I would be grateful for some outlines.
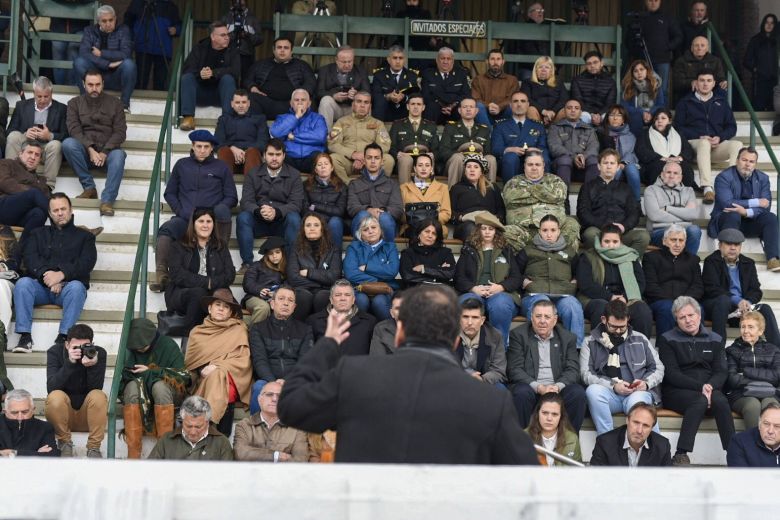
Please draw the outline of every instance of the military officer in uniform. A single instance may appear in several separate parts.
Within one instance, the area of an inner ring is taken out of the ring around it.
[[[370,143],[375,142],[383,149],[383,168],[385,172],[392,172],[395,162],[393,158],[387,153],[390,149],[391,140],[384,123],[370,115],[371,107],[371,94],[365,91],[361,91],[355,95],[352,105],[352,114],[341,118],[334,125],[329,134],[328,141],[328,148],[331,154],[335,172],[345,183],[349,183],[349,176],[353,170],[359,172],[365,165],[363,150]]]
[[[503,120],[494,127],[492,137],[493,152],[501,164],[501,174],[505,183],[515,176],[523,173],[524,157],[528,151],[538,151],[542,153],[546,168],[550,168],[552,164],[549,153],[545,128],[542,124],[528,118],[529,99],[526,93],[518,91],[511,95],[512,117]]]
[[[417,93],[410,95],[407,104],[409,116],[394,122],[390,130],[391,144],[390,155],[396,158],[399,183],[402,185],[410,180],[412,176],[412,170],[413,156],[428,153],[434,156],[438,155],[439,140],[437,132],[437,127],[433,122],[422,119],[422,114],[425,108],[422,95]]]
[[[417,71],[404,67],[405,59],[405,53],[403,48],[397,45],[393,45],[388,49],[387,65],[373,70],[372,93],[372,110],[373,116],[382,121],[393,121],[406,117],[408,113],[406,106],[409,95],[419,91],[418,79],[419,75]]]
[[[475,118],[478,111],[475,99],[466,96],[457,108],[462,120],[449,122],[445,126],[439,146],[439,152],[437,156],[439,164],[446,164],[445,168],[448,178],[448,188],[460,181],[464,170],[464,153],[480,153],[487,160],[488,166],[487,177],[493,184],[496,180],[497,163],[494,155],[488,155],[491,151],[490,129],[487,125],[475,123]]]
[[[436,60],[436,66],[422,71],[422,90],[426,107],[423,117],[438,124],[451,120],[456,120],[459,116],[457,108],[461,100],[471,95],[467,72],[463,67],[455,67],[454,50],[443,46],[438,52]]]
[[[545,173],[545,165],[542,154],[537,151],[530,151],[525,154],[525,173],[514,177],[505,184],[502,194],[506,210],[505,238],[515,250],[519,250],[529,244],[539,228],[541,219],[548,214],[556,217],[561,224],[561,234],[568,245],[577,249],[580,230],[580,225],[576,219],[566,214],[565,202],[569,192],[563,180],[553,174]]]

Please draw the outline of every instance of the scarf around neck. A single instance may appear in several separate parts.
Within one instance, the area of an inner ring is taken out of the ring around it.
[[[636,92],[636,99],[635,103],[637,107],[646,110],[651,110],[654,106],[654,99],[650,97],[649,90],[649,81],[647,80],[640,81],[634,80],[633,82]]]
[[[626,296],[629,301],[641,299],[641,293],[633,268],[633,262],[639,258],[637,251],[625,245],[622,245],[614,249],[607,249],[602,247],[600,243],[600,235],[598,235],[594,244],[594,248],[598,255],[606,262],[618,266],[622,284],[626,292]]]
[[[551,243],[546,241],[537,233],[533,238],[532,242],[535,247],[541,251],[546,252],[557,252],[563,250],[566,246],[566,242],[561,234],[556,241]]]
[[[672,126],[669,126],[666,136],[651,126],[649,129],[649,137],[651,145],[654,151],[663,157],[678,156],[681,154],[682,142],[680,136]]]

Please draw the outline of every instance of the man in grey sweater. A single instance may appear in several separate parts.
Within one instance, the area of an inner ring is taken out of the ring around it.
[[[686,229],[686,250],[693,255],[697,255],[701,239],[702,230],[694,221],[701,213],[701,208],[697,201],[693,188],[684,186],[682,182],[682,168],[678,162],[670,161],[665,164],[655,183],[644,190],[644,208],[647,218],[647,224],[651,244],[656,246],[661,247],[665,230],[672,224],[678,224]]]

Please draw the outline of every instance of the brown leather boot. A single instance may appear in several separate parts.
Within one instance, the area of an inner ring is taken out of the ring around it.
[[[155,418],[156,436],[159,439],[166,433],[173,430],[174,424],[174,404],[169,404],[167,405],[155,405],[154,408]]]
[[[168,280],[168,258],[171,246],[173,241],[169,236],[160,235],[158,238],[157,248],[155,253],[156,275],[156,282],[150,284],[149,289],[154,292],[164,292],[166,288]]]
[[[217,222],[217,230],[220,238],[224,241],[226,245],[229,243],[231,232],[232,226],[232,222]]]
[[[143,428],[140,404],[125,404],[123,409],[125,438],[128,449],[128,459],[140,459],[143,433]]]

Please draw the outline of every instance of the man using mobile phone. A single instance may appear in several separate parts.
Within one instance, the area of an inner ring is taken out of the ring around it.
[[[632,329],[628,322],[628,305],[622,300],[616,299],[607,303],[600,323],[592,329],[590,336],[585,339],[580,351],[580,372],[583,383],[587,385],[586,396],[591,414],[598,436],[613,429],[612,414],[620,412],[627,413],[637,402],[644,402],[652,405],[660,402],[659,386],[663,378],[664,368],[656,351],[646,336]],[[659,430],[656,422],[654,429]]]
[[[53,86],[50,80],[44,76],[40,76],[33,81],[33,98],[18,101],[16,105],[8,127],[8,136],[5,148],[5,157],[13,159],[17,157],[21,151],[23,143],[27,141],[37,141],[43,149],[41,162],[44,166],[44,175],[48,186],[53,189],[62,163],[62,142],[68,135],[66,122],[67,108],[64,104],[54,100],[52,96]]]

